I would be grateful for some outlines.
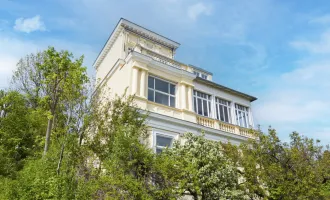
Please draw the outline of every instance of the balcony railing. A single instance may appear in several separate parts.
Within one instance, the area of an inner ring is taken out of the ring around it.
[[[148,49],[142,47],[142,52],[146,54],[155,60],[164,64],[181,69],[183,64],[172,59],[167,57],[154,52]]]
[[[246,128],[231,124],[223,122],[221,122],[217,120],[197,115],[196,118],[197,123],[203,126],[211,128],[218,129],[225,132],[239,135],[244,136],[250,138],[255,138],[255,136],[251,133],[251,129]]]
[[[197,116],[197,123],[204,126],[212,128],[216,127],[215,126],[215,120],[208,118],[200,116]]]

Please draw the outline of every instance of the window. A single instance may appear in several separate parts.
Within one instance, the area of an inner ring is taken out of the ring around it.
[[[231,114],[230,103],[229,101],[218,98],[215,99],[216,107],[216,115],[217,119],[224,122],[231,123]]]
[[[196,75],[198,77],[200,77],[204,79],[207,79],[207,75],[206,74],[195,71],[193,72],[195,76]]]
[[[211,95],[210,95],[197,91],[194,90],[194,109],[197,114],[202,115],[207,117],[211,117]]]
[[[162,152],[164,148],[168,147],[172,147],[173,137],[161,135],[157,134],[156,137],[156,152],[157,154]]]
[[[248,107],[243,106],[238,104],[235,104],[235,109],[236,119],[237,125],[240,125],[238,126],[249,128],[250,123],[249,120],[249,114]]]
[[[150,76],[148,78],[148,100],[151,101],[165,105],[173,107],[175,107],[175,85],[163,80]]]
[[[200,73],[195,71],[193,72],[195,76],[196,75],[198,77],[200,77]]]

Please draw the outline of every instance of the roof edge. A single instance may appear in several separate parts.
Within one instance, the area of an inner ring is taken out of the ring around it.
[[[196,77],[195,81],[201,82],[206,84],[211,85],[218,88],[235,94],[242,97],[246,98],[252,102],[258,99],[255,97],[242,92],[240,92],[236,90],[230,88],[219,84],[202,78],[198,77]]]
[[[208,74],[211,75],[213,75],[213,73],[199,67],[195,66],[191,64],[189,64],[187,65],[195,69]]]
[[[93,67],[97,69],[99,65],[102,60],[102,56],[108,52],[104,51],[108,48],[110,49],[112,45],[111,43],[113,43],[117,34],[121,31],[121,27],[125,28],[131,27],[143,32],[147,35],[149,35],[151,40],[155,40],[156,43],[158,37],[158,42],[162,41],[163,45],[169,44],[167,45],[171,48],[177,49],[180,45],[180,43],[179,43],[159,34],[152,31],[128,20],[123,18],[120,18],[115,27],[108,38],[95,60],[93,64]]]

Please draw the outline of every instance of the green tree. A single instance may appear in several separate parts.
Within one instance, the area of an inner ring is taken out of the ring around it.
[[[45,128],[45,115],[39,110],[34,110],[28,107],[28,103],[25,97],[16,91],[10,91],[8,92],[0,91],[0,176],[14,176],[16,171],[22,169],[25,159],[38,153],[42,144],[41,140],[42,138],[40,131]]]
[[[171,163],[173,160],[166,157],[157,157],[147,145],[145,142],[149,136],[145,122],[147,115],[143,114],[134,104],[132,95],[128,97],[124,96],[118,96],[111,100],[101,99],[93,103],[93,110],[89,125],[90,129],[90,133],[94,133],[85,141],[95,156],[91,161],[97,169],[93,173],[96,180],[90,183],[98,185],[94,198],[107,199],[176,199],[177,195],[173,193],[174,185],[166,182],[168,180],[166,172],[173,172]]]
[[[177,192],[181,195],[187,194],[192,196],[195,200],[202,199],[245,199],[246,197],[244,188],[241,188],[239,181],[239,175],[237,171],[238,166],[227,156],[224,153],[223,143],[209,140],[204,138],[204,134],[197,136],[191,133],[186,133],[182,139],[175,143],[173,148],[164,153],[173,158],[178,161],[176,162],[177,169],[176,173],[180,174],[178,181]]]
[[[50,136],[57,119],[63,112],[62,108],[64,108],[63,104],[67,103],[71,104],[75,102],[80,98],[84,98],[81,91],[84,89],[84,85],[89,81],[88,77],[86,73],[86,68],[82,66],[83,60],[83,56],[77,59],[74,59],[73,54],[67,51],[56,51],[53,47],[49,47],[48,49],[35,55],[32,54],[19,61],[18,68],[14,74],[13,81],[19,90],[24,92],[29,97],[30,101],[33,106],[41,106],[48,111],[48,123],[45,136],[45,141],[44,154],[48,151],[50,143]]]
[[[324,197],[321,192],[322,182],[326,181],[325,176],[320,167],[320,159],[323,153],[322,148],[319,144],[319,141],[315,141],[301,136],[295,132],[290,135],[290,143],[281,142],[277,135],[275,130],[269,129],[268,135],[259,132],[259,140],[252,140],[242,145],[241,150],[241,155],[238,160],[240,164],[244,169],[242,173],[245,179],[245,184],[250,191],[260,198],[271,199],[323,199]]]

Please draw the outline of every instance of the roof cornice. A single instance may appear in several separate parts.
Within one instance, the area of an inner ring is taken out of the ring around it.
[[[163,36],[156,33],[136,24],[125,19],[121,18],[105,44],[93,64],[94,68],[97,69],[100,64],[103,60],[109,51],[112,47],[117,38],[123,29],[130,31],[161,44],[171,48],[175,50],[176,49],[180,46],[180,44]]]
[[[219,89],[222,90],[226,91],[239,96],[243,97],[247,99],[251,102],[255,101],[256,99],[257,101],[257,98],[253,96],[243,93],[233,89],[227,87],[216,83],[199,77],[195,77],[197,78],[193,80],[195,81],[209,85]]]

